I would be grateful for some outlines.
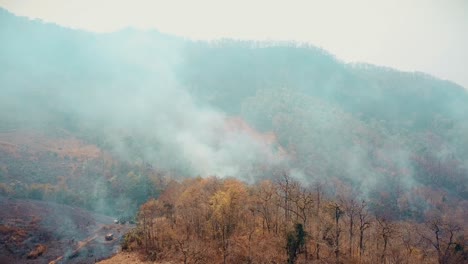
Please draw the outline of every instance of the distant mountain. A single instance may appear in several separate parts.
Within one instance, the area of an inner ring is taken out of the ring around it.
[[[346,64],[325,51],[314,47],[287,43],[277,43],[225,40],[212,42],[195,42],[153,31],[145,32],[129,29],[107,34],[98,34],[64,28],[57,25],[15,16],[1,8],[0,13],[0,37],[2,41],[0,74],[3,90],[34,90],[37,96],[50,100],[50,96],[57,96],[56,91],[71,91],[78,89],[83,93],[92,93],[98,86],[100,91],[119,88],[128,89],[142,86],[159,85],[169,78],[175,80],[196,98],[232,114],[240,114],[243,100],[254,95],[259,90],[285,87],[338,105],[345,110],[369,119],[384,120],[390,123],[424,129],[430,126],[432,117],[436,115],[447,118],[463,119],[468,111],[468,93],[461,86],[420,73],[403,72],[392,69],[365,64]]]
[[[421,186],[444,189],[456,197],[468,198],[467,180],[468,176],[468,92],[462,86],[421,73],[406,72],[365,64],[347,64],[325,51],[310,45],[299,45],[294,43],[223,40],[210,42],[194,41],[153,31],[124,30],[104,35],[64,28],[57,25],[15,16],[0,8],[0,131],[65,129],[77,137],[97,146],[130,163],[147,164],[162,170],[185,176],[219,174],[253,180],[271,176],[273,170],[284,168],[302,180],[339,178],[369,194],[403,185],[405,189]],[[233,117],[243,120],[261,133],[269,132],[277,138],[271,146],[262,143],[244,129],[230,129],[225,120]]]

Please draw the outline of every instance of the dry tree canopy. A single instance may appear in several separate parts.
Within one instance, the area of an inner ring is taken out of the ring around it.
[[[157,200],[151,200],[141,206],[138,216],[138,226],[134,232],[138,233],[138,244],[135,237],[127,237],[125,243],[137,245],[132,248],[142,252],[153,260],[174,260],[186,263],[284,263],[300,263],[319,260],[328,263],[461,263],[467,259],[466,241],[461,226],[466,224],[452,211],[430,211],[419,221],[388,214],[381,214],[376,208],[374,198],[364,199],[344,186],[327,186],[318,183],[307,187],[286,174],[274,181],[268,180],[250,185],[235,179],[221,179],[214,177],[189,179],[178,182],[173,181]],[[433,216],[444,214],[443,218]]]

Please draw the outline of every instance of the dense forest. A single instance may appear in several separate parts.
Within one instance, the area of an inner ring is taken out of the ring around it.
[[[308,44],[227,40],[195,41],[154,31],[125,30],[102,34],[69,29],[52,24],[15,16],[0,8],[0,195],[43,200],[78,206],[109,215],[136,216],[139,224],[123,243],[129,249],[140,249],[153,259],[175,259],[189,263],[223,262],[228,263],[298,263],[322,260],[326,263],[461,263],[468,261],[466,232],[468,212],[468,94],[465,87],[418,72],[404,72],[380,66],[344,63],[324,50]]]
[[[428,193],[420,193],[430,200],[430,208],[418,217],[396,215],[392,210],[409,211],[407,194],[387,194],[382,199],[364,198],[360,192],[337,180],[329,181],[318,181],[305,185],[291,178],[286,172],[271,180],[265,180],[251,186],[235,179],[203,178],[188,179],[181,182],[174,181],[169,184],[163,194],[156,200],[151,200],[142,205],[138,214],[139,226],[126,235],[123,245],[126,250],[141,250],[152,260],[169,260],[187,263],[466,263],[468,255],[463,226],[463,212],[449,209],[441,197]],[[384,200],[397,195],[398,203],[389,211]]]

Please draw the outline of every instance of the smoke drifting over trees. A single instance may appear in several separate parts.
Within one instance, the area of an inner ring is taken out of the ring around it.
[[[366,238],[373,234],[376,256],[367,256],[373,260],[389,261],[393,255],[395,237],[412,255],[414,231],[405,225],[406,219],[428,227],[419,237],[435,247],[439,263],[450,263],[453,242],[449,234],[458,231],[443,216],[448,214],[466,219],[468,194],[468,92],[453,82],[439,80],[427,75],[362,64],[346,64],[325,51],[313,46],[285,43],[225,40],[212,42],[197,42],[152,31],[125,30],[113,33],[97,34],[74,30],[14,16],[0,9],[0,194],[19,197],[49,200],[80,206],[107,214],[132,214],[150,198],[169,191],[171,179],[216,176],[224,180],[188,180],[167,208],[160,202],[150,201],[141,208],[142,225],[150,238],[143,244],[149,248],[165,248],[152,235],[168,225],[190,225],[188,233],[166,234],[185,259],[196,258],[201,246],[187,238],[197,237],[201,241],[207,236],[214,237],[225,261],[235,256],[233,244],[252,245],[261,224],[262,235],[274,233],[267,244],[255,244],[260,252],[271,243],[287,247],[289,255],[274,255],[272,259],[289,257],[291,264],[298,258],[334,254],[338,264],[340,257],[352,258],[368,253]],[[195,228],[209,215],[211,227]],[[445,230],[437,242],[432,235],[438,230]],[[294,183],[291,187],[280,179],[285,175]],[[252,260],[257,257],[249,249],[250,255],[241,257]],[[348,196],[344,197],[336,186],[342,186]],[[253,205],[251,216],[244,204]],[[153,221],[162,221],[160,227],[152,226]],[[294,197],[289,196],[289,188],[294,188]],[[172,217],[184,219],[176,224]],[[161,210],[170,210],[159,216]]]

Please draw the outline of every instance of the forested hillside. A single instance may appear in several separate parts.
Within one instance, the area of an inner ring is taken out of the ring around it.
[[[253,185],[247,185],[235,179],[203,178],[189,179],[182,182],[171,182],[158,200],[151,200],[140,207],[138,228],[127,234],[123,242],[124,249],[143,251],[149,260],[172,261],[179,263],[401,263],[466,263],[468,255],[464,235],[466,228],[464,222],[466,203],[453,207],[447,206],[441,194],[419,192],[428,202],[430,209],[426,210],[423,221],[413,216],[403,219],[397,218],[391,208],[387,207],[384,201],[393,195],[387,192],[382,199],[366,198],[343,182],[326,180],[303,184],[284,173],[275,180],[266,180]],[[400,194],[397,208],[408,208],[411,198],[408,194]]]
[[[428,260],[443,263],[461,263],[467,260],[466,223],[468,203],[468,91],[459,85],[424,74],[365,64],[347,64],[320,48],[298,43],[221,40],[209,42],[195,41],[154,31],[125,30],[102,34],[86,32],[16,16],[0,8],[0,195],[48,200],[75,205],[111,215],[133,215],[143,203],[163,192],[171,197],[148,202],[139,211],[141,223],[138,244],[155,257],[166,258],[172,254],[193,263],[200,249],[209,248],[229,262],[275,263],[304,258],[351,261],[362,255],[369,264],[384,259],[389,263],[417,263]],[[152,219],[170,227],[175,233],[164,233],[172,243],[167,245],[156,237]],[[358,212],[364,210],[369,220],[363,244],[358,243]],[[441,230],[442,245],[433,240],[436,228]],[[284,190],[285,179],[292,184],[291,190]],[[259,257],[262,252],[268,252],[268,261]]]

